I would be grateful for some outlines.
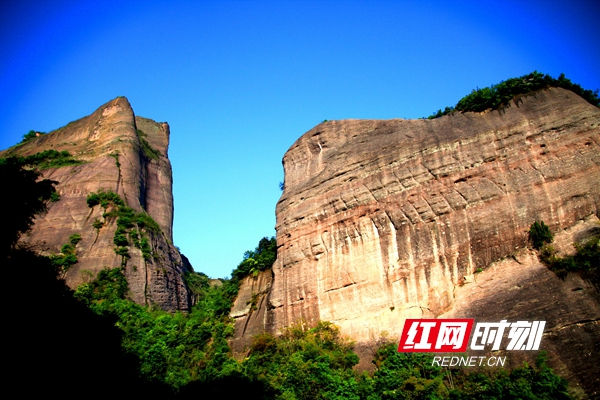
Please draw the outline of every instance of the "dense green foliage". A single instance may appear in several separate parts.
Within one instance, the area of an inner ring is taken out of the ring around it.
[[[134,246],[141,250],[144,258],[147,261],[154,257],[147,232],[161,233],[160,227],[157,222],[153,220],[151,216],[144,212],[137,213],[132,208],[128,207],[118,194],[111,191],[106,191],[102,190],[90,193],[86,199],[88,207],[92,208],[99,204],[105,211],[103,215],[105,219],[112,218],[116,218],[117,227],[113,239],[115,245],[114,252],[122,257],[122,265],[125,266],[130,256],[128,247],[131,245],[130,240],[132,241]],[[91,224],[99,231],[105,223],[97,219]]]
[[[140,306],[126,299],[128,291],[122,268],[102,271],[95,281],[79,286],[75,296],[101,316],[117,318],[116,324],[123,332],[123,347],[127,354],[135,356],[139,361],[139,372],[144,381],[168,386],[174,391],[172,396],[195,397],[202,395],[209,398],[237,395],[243,398],[272,399],[360,399],[374,400],[395,399],[459,399],[478,398],[485,399],[524,398],[533,399],[568,398],[566,381],[553,373],[548,367],[542,353],[535,366],[524,365],[514,370],[465,368],[449,369],[432,365],[432,354],[396,352],[397,343],[386,343],[377,349],[374,357],[375,373],[358,373],[352,368],[359,362],[352,343],[341,336],[337,327],[329,322],[320,322],[312,329],[302,322],[285,329],[279,337],[266,333],[256,335],[242,360],[233,359],[226,340],[233,334],[233,323],[228,315],[237,290],[237,281],[221,281],[219,285],[212,285],[205,274],[188,273],[185,280],[199,300],[190,313],[170,313]]]
[[[133,354],[139,359],[141,376],[147,381],[166,384],[174,388],[179,388],[194,380],[208,381],[220,377],[227,369],[227,364],[235,367],[236,363],[231,357],[226,339],[233,333],[233,324],[228,316],[233,297],[227,293],[232,288],[227,284],[209,287],[203,284],[198,290],[198,303],[189,314],[179,313],[170,313],[140,306],[126,299],[128,285],[121,268],[102,270],[94,281],[79,286],[75,294],[78,299],[86,304],[95,312],[106,317],[117,317],[117,325],[123,332],[123,347],[129,354]]]
[[[252,381],[263,381],[271,394],[276,398],[295,399],[358,399],[359,385],[356,374],[351,368],[359,362],[357,355],[352,350],[352,344],[341,337],[337,327],[327,322],[321,322],[314,328],[310,329],[301,324],[287,328],[280,337],[275,337],[267,333],[261,334],[254,338],[249,355],[240,363],[241,373]]]
[[[482,371],[471,373],[466,373],[462,370],[450,370],[454,388],[449,391],[449,398],[462,400],[477,399],[572,399],[567,390],[567,380],[556,375],[546,362],[546,352],[540,352],[536,360],[535,367],[525,363],[520,367],[510,370],[503,369]]]
[[[260,240],[258,245],[254,251],[246,251],[244,254],[243,260],[232,273],[232,279],[238,281],[249,275],[256,276],[262,271],[271,268],[277,257],[277,246],[276,239],[273,237],[269,238],[265,237]]]
[[[562,74],[557,79],[553,78],[549,75],[535,71],[531,73],[517,78],[512,78],[495,85],[481,89],[477,88],[469,94],[458,101],[455,107],[446,107],[443,111],[439,110],[427,118],[431,119],[440,117],[456,111],[461,112],[480,112],[490,109],[494,110],[507,105],[517,96],[543,89],[551,87],[558,87],[569,90],[580,96],[593,105],[600,107],[600,99],[598,95],[598,90],[594,91],[584,89],[578,84],[573,83]]]
[[[535,366],[525,364],[512,370],[492,369],[444,368],[432,365],[433,354],[417,353],[398,353],[396,343],[385,343],[377,349],[373,361],[376,367],[374,374],[358,373],[351,368],[358,362],[358,357],[352,352],[352,344],[340,338],[338,329],[332,324],[321,322],[315,328],[307,329],[300,324],[286,329],[281,337],[264,334],[256,336],[248,355],[240,364],[242,374],[251,382],[262,381],[265,397],[292,399],[362,399],[372,400],[403,399],[499,399],[516,398],[539,399],[569,399],[566,381],[553,373],[546,363],[545,353],[541,352]]]
[[[86,201],[89,207],[91,208],[99,204],[106,210],[111,203],[117,206],[123,206],[125,205],[123,201],[118,194],[111,191],[105,191],[102,189],[96,193],[92,192],[87,196]]]
[[[390,343],[380,347],[377,351],[373,361],[377,368],[372,378],[364,377],[369,394],[365,397],[371,400],[403,398],[447,398],[449,394],[448,389],[444,383],[445,377],[445,372],[440,366],[432,366],[432,355],[424,353],[398,353],[396,343]]]
[[[539,250],[544,244],[553,242],[553,235],[550,230],[548,226],[542,221],[536,221],[530,226],[528,238],[534,249]]]
[[[390,343],[380,347],[375,354],[374,362],[377,368],[372,377],[364,376],[361,384],[363,392],[360,397],[369,400],[400,399],[533,399],[568,399],[567,382],[553,373],[546,363],[546,353],[540,352],[535,367],[525,364],[512,370],[494,369],[445,368],[431,365],[433,355],[425,353],[400,353],[396,351],[397,343]]]
[[[191,292],[195,295],[201,296],[205,291],[209,289],[210,285],[210,278],[205,274],[201,272],[194,273],[189,271],[184,274],[184,278],[186,285]]]

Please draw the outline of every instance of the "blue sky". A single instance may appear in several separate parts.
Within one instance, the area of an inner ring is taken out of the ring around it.
[[[281,195],[278,183],[283,181],[282,156],[298,137],[325,119],[364,118],[368,119],[419,118],[453,104],[474,89],[537,70],[557,77],[561,72],[587,89],[600,89],[600,8],[595,1],[133,1],[59,1],[3,0],[0,5],[0,149],[16,144],[28,130],[50,131],[88,114],[116,96],[127,96],[137,115],[169,123],[171,130],[170,158],[173,165],[175,206],[174,240],[196,269],[214,277],[226,277],[242,259],[244,251],[254,248],[262,236],[275,236],[275,205]]]

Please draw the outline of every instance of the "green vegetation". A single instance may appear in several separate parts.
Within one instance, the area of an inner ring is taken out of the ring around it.
[[[116,165],[120,173],[120,167],[121,165],[119,161],[119,155],[118,151],[115,151],[113,152],[109,155],[115,159],[115,161]]]
[[[529,241],[531,242],[534,249],[538,250],[545,244],[553,242],[553,235],[550,230],[548,226],[542,221],[536,221],[530,226],[529,233]]]
[[[184,280],[186,285],[193,295],[201,296],[209,289],[210,285],[210,281],[209,277],[205,274],[200,272],[189,272],[189,271],[184,274]]]
[[[185,278],[197,301],[189,313],[158,311],[156,306],[145,307],[128,300],[129,290],[123,268],[105,269],[92,281],[82,284],[74,294],[58,277],[62,271],[51,260],[17,244],[19,236],[30,228],[36,214],[44,211],[56,183],[41,179],[38,171],[25,169],[12,158],[0,164],[0,170],[10,196],[0,196],[0,206],[10,211],[4,221],[0,245],[0,259],[7,283],[21,280],[26,267],[28,290],[36,296],[22,296],[18,307],[8,307],[6,318],[10,323],[5,340],[18,348],[19,352],[7,352],[5,361],[10,367],[6,376],[6,388],[24,389],[35,383],[47,394],[63,394],[67,388],[74,393],[93,392],[95,397],[193,398],[328,399],[430,399],[505,398],[552,399],[569,398],[565,380],[555,375],[541,354],[534,366],[524,365],[511,371],[499,369],[471,370],[465,368],[447,369],[431,366],[431,354],[397,353],[395,343],[384,344],[375,351],[375,373],[358,373],[353,368],[358,362],[352,343],[341,336],[337,327],[327,322],[320,322],[313,328],[301,323],[285,329],[278,337],[266,333],[256,336],[242,360],[233,359],[227,340],[233,333],[233,320],[228,316],[241,278],[270,267],[276,256],[276,240],[263,238],[255,250],[246,252],[232,279],[213,286],[205,274],[188,273]],[[116,193],[100,191],[89,195],[87,200],[90,208],[100,204],[105,210],[105,218],[115,218],[121,235],[128,240],[143,242],[142,230],[153,224],[128,208]],[[74,253],[82,237],[74,233],[61,250],[61,254]],[[44,371],[33,378],[28,373],[33,359],[36,370]],[[31,332],[44,332],[31,341]],[[128,251],[128,246],[116,246],[119,251]]]
[[[96,218],[92,224],[92,225],[95,229],[99,231],[104,225],[104,222]]]
[[[562,257],[558,256],[558,252],[551,244],[553,240],[553,236],[545,224],[542,221],[534,231],[537,232],[541,229],[543,240],[538,240],[539,258],[549,269],[556,273],[559,277],[564,279],[570,271],[580,273],[583,277],[588,279],[598,287],[600,287],[600,250],[600,229],[594,229],[592,236],[578,243],[574,243],[575,254]],[[530,230],[530,237],[533,230],[536,221]]]
[[[232,359],[226,340],[233,332],[233,324],[228,316],[233,296],[227,293],[229,288],[227,284],[217,287],[200,284],[195,288],[199,301],[189,314],[170,313],[140,306],[126,299],[128,288],[122,268],[102,270],[94,281],[79,286],[75,294],[76,298],[88,305],[95,313],[112,318],[117,318],[117,325],[123,332],[123,347],[127,353],[134,355],[139,359],[140,374],[146,381],[166,384],[173,388],[179,388],[194,380],[207,380],[216,379],[229,369],[225,365],[236,366],[236,361]]]
[[[111,191],[106,192],[101,188],[97,194],[93,192],[88,195],[86,199],[87,205],[91,208],[99,204],[106,210],[111,203],[116,206],[125,206],[123,201],[118,194]]]
[[[113,239],[115,245],[114,252],[122,257],[122,264],[124,267],[130,257],[129,248],[131,239],[134,246],[141,250],[145,260],[149,261],[153,256],[147,232],[160,233],[161,229],[157,222],[153,220],[151,216],[144,212],[137,213],[132,208],[128,207],[118,194],[111,191],[105,191],[102,189],[96,193],[93,192],[88,195],[86,200],[89,208],[99,205],[105,210],[103,218],[116,218],[117,227]],[[105,224],[101,221],[97,219],[93,223],[94,228],[99,230]],[[110,211],[107,210],[111,207]]]
[[[47,134],[44,132],[39,132],[32,130],[31,129],[28,133],[23,135],[22,140],[19,144],[22,144],[34,139],[39,136]]]
[[[403,398],[409,399],[526,398],[531,399],[568,398],[566,381],[555,375],[547,365],[544,354],[540,354],[535,366],[524,365],[513,370],[493,369],[447,369],[432,365],[432,354],[396,352],[397,343],[385,343],[375,350],[375,373],[359,373],[352,368],[359,362],[352,343],[341,336],[337,327],[329,322],[320,322],[313,328],[301,322],[284,330],[280,336],[264,333],[255,336],[249,349],[241,360],[234,359],[226,341],[233,333],[233,320],[228,316],[238,289],[239,279],[222,280],[220,285],[212,285],[205,274],[188,272],[184,279],[197,300],[190,313],[167,313],[151,307],[143,307],[127,300],[128,289],[122,268],[102,271],[95,280],[78,288],[75,296],[102,317],[115,319],[123,334],[122,346],[125,352],[139,360],[139,373],[144,382],[170,388],[172,396],[183,398],[201,395],[208,398],[235,394],[245,398],[276,399],[360,399],[377,400]],[[274,254],[273,239],[262,238],[256,250],[245,252],[241,266],[248,259],[268,259]],[[236,268],[231,276],[242,276]]]
[[[594,91],[584,89],[578,84],[573,83],[562,74],[557,79],[553,78],[549,75],[535,71],[531,73],[517,78],[512,78],[495,85],[481,89],[477,88],[469,94],[458,101],[455,107],[446,107],[443,111],[439,110],[427,118],[430,119],[436,118],[456,112],[480,112],[490,109],[494,110],[507,105],[517,96],[522,95],[539,90],[551,87],[558,87],[572,91],[583,98],[591,104],[600,107],[600,99],[598,95],[598,90]]]
[[[67,151],[46,150],[29,156],[20,156],[16,157],[12,156],[12,158],[16,158],[19,164],[33,166],[42,169],[57,168],[65,166],[82,164],[82,161],[76,159]],[[5,159],[0,159],[2,163]]]
[[[321,322],[311,330],[300,323],[286,329],[279,338],[267,333],[259,334],[253,340],[249,354],[240,364],[241,373],[252,381],[262,381],[275,398],[304,399],[336,398],[341,399],[358,399],[359,384],[357,375],[351,368],[359,362],[358,356],[352,351],[352,343],[342,338],[337,327],[329,322]]]
[[[578,272],[584,277],[588,279],[598,287],[600,287],[600,275],[598,269],[600,266],[600,233],[580,243],[575,243],[574,246],[576,250],[575,254],[562,257],[558,256],[556,250],[549,244],[544,245],[540,250],[540,260],[561,278],[565,278],[569,272]]]
[[[76,246],[81,240],[81,236],[78,234],[74,234],[69,237],[69,242],[63,245],[61,248],[60,254],[55,254],[50,256],[50,260],[52,265],[63,275],[75,264],[78,262],[76,254]]]
[[[260,272],[272,267],[277,257],[277,246],[276,239],[273,237],[269,238],[265,237],[260,240],[258,245],[254,251],[246,251],[243,260],[232,273],[232,279],[238,281],[249,275],[256,277]]]
[[[142,212],[135,215],[135,222],[140,229],[146,229],[152,231],[156,233],[160,232],[160,228],[157,222],[153,220],[153,219],[149,214]]]
[[[449,390],[449,398],[464,400],[477,398],[478,399],[572,399],[568,392],[567,380],[556,375],[546,362],[547,358],[546,352],[541,351],[536,360],[534,367],[524,362],[521,367],[510,370],[505,369],[495,370],[490,370],[468,373],[463,369],[446,371],[451,375],[454,388]]]
[[[70,235],[69,239],[69,243],[74,246],[76,246],[81,240],[82,239],[80,235],[76,233],[77,234],[74,234]]]
[[[60,196],[58,192],[56,192],[56,191],[52,193],[50,199],[51,202],[56,202],[60,200]]]
[[[225,381],[240,380],[246,387],[256,385],[261,394],[265,384],[242,372],[247,367],[243,367],[232,356],[226,340],[233,334],[233,320],[228,316],[239,287],[239,281],[253,271],[269,268],[276,259],[276,243],[274,238],[262,238],[255,250],[246,252],[240,266],[232,272],[233,280],[221,280],[221,285],[211,285],[207,275],[200,273],[189,272],[185,274],[185,280],[196,302],[190,313],[169,313],[140,306],[127,299],[128,287],[121,268],[101,271],[95,280],[80,286],[76,292],[76,297],[91,308],[94,312],[107,318],[114,318],[118,327],[123,330],[123,347],[127,353],[139,358],[139,372],[144,381],[167,386],[180,391],[181,396],[193,389],[184,387],[194,383],[210,391],[218,387]],[[119,196],[112,192],[102,191],[88,195],[88,203],[90,207],[100,204],[117,209],[108,212],[112,217],[116,217],[118,228],[114,238],[115,243],[124,244],[128,236],[135,242],[138,232],[132,231],[136,225],[153,226],[155,222],[130,213]],[[124,253],[129,249],[124,245],[116,248]],[[251,264],[254,269],[247,267]]]
[[[4,373],[4,389],[10,392],[25,391],[34,397],[38,394],[63,396],[67,393],[87,393],[92,387],[95,396],[108,398],[118,392],[122,397],[160,392],[160,388],[149,387],[138,378],[137,360],[123,352],[121,345],[123,332],[114,325],[115,321],[97,315],[73,297],[73,293],[60,278],[61,270],[47,257],[38,255],[28,246],[18,242],[19,237],[30,228],[36,215],[44,211],[54,189],[55,182],[41,178],[40,172],[25,167],[14,158],[0,162],[0,174],[3,180],[3,189],[11,195],[0,196],[0,206],[5,212],[0,233],[0,264],[3,270],[3,279],[10,285],[26,280],[26,294],[18,296],[18,307],[7,307],[3,314],[6,321],[10,323],[4,333],[4,338],[14,351],[8,351],[4,356],[4,362],[11,367]],[[68,243],[63,247],[64,251],[78,243],[82,239],[76,234],[70,237]],[[33,362],[36,370],[44,373],[30,374]]]
[[[139,137],[141,148],[143,153],[147,159],[156,160],[160,158],[161,154],[158,150],[154,149],[146,140],[147,134],[142,131],[143,130],[137,129],[138,139]]]

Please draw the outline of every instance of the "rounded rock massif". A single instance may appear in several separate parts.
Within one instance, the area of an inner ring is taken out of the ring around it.
[[[306,133],[295,142],[284,156],[285,189],[276,209],[278,255],[271,274],[263,310],[236,314],[236,326],[244,326],[244,332],[269,331],[275,333],[301,319],[311,326],[321,320],[332,322],[359,344],[377,341],[383,336],[399,338],[405,318],[477,315],[478,319],[495,322],[503,318],[548,320],[546,332],[557,332],[566,324],[579,332],[580,346],[562,359],[555,350],[554,365],[561,364],[561,371],[572,377],[582,373],[577,361],[586,352],[597,353],[600,341],[598,293],[593,289],[579,291],[571,297],[562,296],[560,309],[546,289],[552,286],[558,294],[572,291],[569,285],[535,262],[520,270],[513,266],[514,278],[509,286],[499,281],[477,289],[477,304],[469,302],[469,286],[473,286],[473,274],[496,261],[512,256],[527,247],[529,225],[541,219],[556,233],[600,214],[600,110],[568,90],[552,88],[522,96],[503,109],[478,113],[457,113],[431,120],[348,120],[323,122]],[[521,315],[514,308],[520,300],[537,303]],[[600,390],[599,381],[582,378],[587,389]],[[238,348],[244,341],[241,331],[235,333]],[[527,292],[507,290],[515,286],[527,287]],[[576,321],[589,321],[579,327]]]

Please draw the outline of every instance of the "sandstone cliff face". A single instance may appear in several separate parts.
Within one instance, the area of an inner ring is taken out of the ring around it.
[[[570,388],[577,397],[600,397],[600,374],[596,357],[600,352],[600,304],[597,288],[577,274],[570,274],[563,280],[538,261],[536,253],[528,249],[521,249],[513,256],[493,263],[481,272],[468,276],[463,285],[455,288],[453,309],[439,317],[444,318],[471,317],[478,321],[494,322],[504,319],[508,321],[529,320],[543,320],[547,322],[540,348],[548,352],[550,365],[556,373],[568,380]],[[572,243],[584,239],[600,229],[598,218],[592,215],[555,235],[554,246],[564,252],[573,252]],[[533,365],[538,352],[513,352],[501,351],[493,355],[508,356],[509,366],[516,367],[525,359]],[[482,352],[470,352],[479,356]]]
[[[267,318],[269,317],[268,304],[268,298],[273,281],[272,270],[270,269],[260,273],[257,277],[251,276],[246,277],[240,285],[240,289],[231,311],[230,315],[235,321],[235,333],[233,338],[229,342],[230,346],[234,353],[240,354],[244,352],[245,347],[251,342],[252,337],[265,331],[265,327],[268,323]]]
[[[73,288],[91,279],[102,269],[121,266],[122,258],[115,253],[113,239],[117,226],[115,217],[103,217],[104,209],[98,205],[92,208],[87,207],[86,198],[92,192],[113,190],[136,212],[147,212],[158,224],[163,232],[148,234],[153,257],[145,261],[140,249],[130,246],[125,272],[129,283],[133,300],[140,304],[156,304],[166,310],[187,310],[189,306],[187,290],[182,277],[186,269],[179,253],[172,244],[173,203],[171,166],[167,156],[169,137],[169,125],[136,116],[126,98],[121,97],[107,103],[92,114],[55,131],[3,152],[0,156],[17,155],[26,156],[50,149],[68,152],[86,163],[42,170],[44,177],[58,181],[57,190],[61,200],[49,204],[48,213],[37,218],[34,228],[22,239],[49,253],[59,253],[61,246],[67,243],[70,235],[77,233],[83,238],[76,246],[78,262],[69,269],[65,277],[67,284]],[[142,138],[156,151],[149,156],[144,153]],[[91,225],[96,219],[105,223],[99,230]]]
[[[573,359],[598,350],[598,292],[582,283],[574,286],[587,288],[571,293],[573,284],[562,281],[535,260],[522,270],[514,265],[508,270],[514,281],[508,285],[499,279],[471,298],[474,271],[525,250],[529,226],[536,220],[543,220],[556,233],[600,213],[600,110],[569,91],[552,88],[521,97],[500,111],[456,114],[433,120],[347,120],[322,123],[300,137],[284,156],[285,190],[276,208],[278,257],[273,269],[267,303],[254,312],[265,317],[250,319],[242,307],[249,299],[241,289],[237,303],[236,324],[245,328],[236,332],[237,347],[250,338],[240,337],[243,332],[255,332],[258,327],[274,333],[296,321],[330,320],[360,345],[383,337],[398,338],[406,318],[435,317],[452,315],[497,321],[502,318],[548,320],[547,333],[578,329],[581,349],[571,351],[572,361],[562,360],[562,372],[573,377],[579,367]],[[258,284],[251,278],[247,278],[242,288]],[[558,341],[564,344],[570,335],[564,335]]]
[[[527,245],[527,230],[534,220],[543,220],[555,231],[566,228],[600,209],[600,111],[571,92],[560,89],[550,89],[527,96],[501,111],[458,114],[433,120],[339,121],[322,123],[302,136],[284,155],[285,191],[277,206],[278,259],[274,267],[274,281],[269,300],[272,308],[272,329],[276,330],[300,318],[310,321],[327,320],[338,324],[344,332],[360,342],[376,338],[384,331],[394,335],[400,332],[403,318],[437,316],[452,309],[454,288],[463,277]]]

